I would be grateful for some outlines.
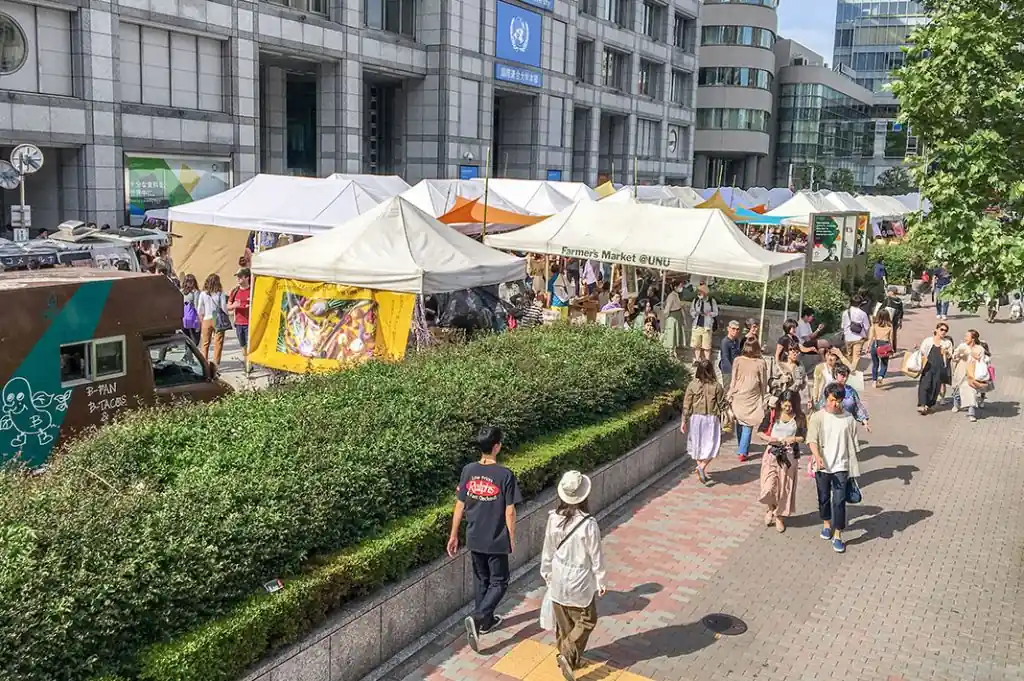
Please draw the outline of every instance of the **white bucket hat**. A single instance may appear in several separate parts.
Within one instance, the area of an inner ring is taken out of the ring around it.
[[[557,492],[560,499],[567,504],[579,504],[586,500],[590,493],[591,489],[591,481],[589,477],[577,471],[568,471],[562,477],[557,488]]]

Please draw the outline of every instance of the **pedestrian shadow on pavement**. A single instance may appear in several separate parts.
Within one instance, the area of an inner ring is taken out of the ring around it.
[[[912,458],[918,456],[918,454],[908,449],[906,445],[898,444],[892,444],[883,446],[877,445],[870,445],[863,448],[857,453],[857,457],[860,462],[866,461],[876,457],[881,456],[888,458]]]
[[[719,484],[730,486],[739,486],[747,484],[759,478],[760,474],[760,467],[759,462],[755,465],[750,465],[750,459],[756,458],[760,459],[761,453],[751,453],[748,462],[740,464],[732,468],[719,471],[711,470],[709,474],[712,482],[712,486]]]
[[[791,516],[785,519],[786,526],[793,529],[800,528],[817,527],[823,523],[817,511],[813,511],[808,513],[796,516]],[[882,511],[882,507],[860,504],[857,505],[847,504],[847,516],[848,522],[860,517],[877,514]]]
[[[656,583],[651,582],[635,586],[630,591],[620,591],[610,590],[598,600],[598,612],[600,617],[610,617],[643,610],[649,605],[650,600],[647,596],[659,593],[664,589],[663,585]]]
[[[614,667],[626,669],[642,661],[661,657],[674,658],[692,654],[716,642],[716,635],[699,620],[690,623],[659,628],[623,637],[607,645],[587,651],[586,658],[607,661]]]
[[[924,509],[917,509],[908,511],[886,511],[862,518],[846,528],[850,530],[864,530],[863,535],[845,539],[848,546],[866,543],[874,539],[892,539],[897,532],[901,532],[922,521],[932,516],[934,512]]]
[[[887,480],[898,479],[903,481],[904,486],[910,485],[914,474],[920,471],[918,467],[911,465],[898,465],[900,466],[887,467],[864,472],[857,479],[859,484],[863,489],[875,483]]]
[[[1000,418],[1013,418],[1020,415],[1020,403],[1015,401],[1000,401],[996,402],[986,402],[984,408],[978,412],[979,421],[989,417]]]

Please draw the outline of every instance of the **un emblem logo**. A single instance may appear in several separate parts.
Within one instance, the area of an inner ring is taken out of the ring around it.
[[[512,48],[517,52],[525,52],[529,44],[529,27],[526,21],[522,17],[516,16],[510,20],[510,40]]]

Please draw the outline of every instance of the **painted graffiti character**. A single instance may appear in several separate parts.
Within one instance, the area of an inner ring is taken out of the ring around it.
[[[0,411],[4,414],[0,418],[0,430],[15,430],[17,434],[11,441],[11,446],[17,448],[25,446],[29,435],[36,437],[40,445],[46,445],[53,441],[54,437],[46,431],[59,427],[53,421],[51,407],[61,412],[66,411],[72,390],[57,395],[43,392],[33,392],[30,383],[23,377],[14,377],[9,380],[0,394]]]

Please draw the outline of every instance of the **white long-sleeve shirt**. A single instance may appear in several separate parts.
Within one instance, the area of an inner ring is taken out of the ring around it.
[[[579,514],[573,517],[566,526],[562,527],[565,517],[552,511],[548,517],[541,563],[541,575],[547,584],[551,598],[556,603],[572,607],[587,607],[599,589],[605,587],[606,574],[603,561],[600,531],[597,521],[591,516],[584,518]],[[556,552],[559,543],[571,532],[573,533]],[[572,532],[579,522],[585,523]]]

